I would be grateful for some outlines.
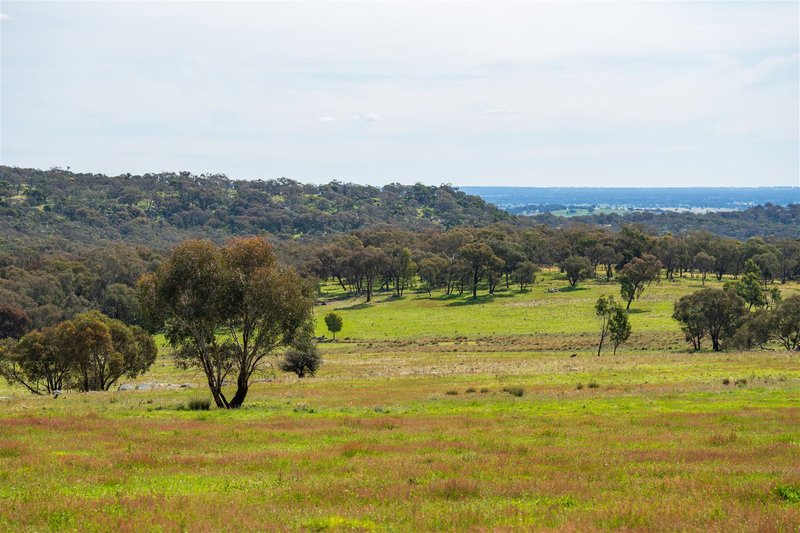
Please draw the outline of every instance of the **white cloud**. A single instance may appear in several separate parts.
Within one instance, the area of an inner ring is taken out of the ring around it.
[[[0,20],[8,20],[12,19],[12,17],[4,13],[0,12]]]
[[[326,116],[322,116],[318,117],[317,121],[321,123],[329,123],[336,122],[336,118],[332,116],[328,115],[324,115]]]

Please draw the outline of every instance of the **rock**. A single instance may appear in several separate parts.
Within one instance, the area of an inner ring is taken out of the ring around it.
[[[137,390],[150,390],[155,386],[151,383],[140,383],[142,384],[137,384],[135,388]]]
[[[134,390],[135,387],[133,385],[129,384],[123,384],[118,387],[118,391],[127,391]]]

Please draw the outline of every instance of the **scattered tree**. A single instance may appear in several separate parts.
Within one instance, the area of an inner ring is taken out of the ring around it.
[[[634,258],[625,265],[619,273],[618,278],[621,284],[621,293],[622,297],[627,303],[626,310],[629,309],[632,301],[640,297],[646,285],[659,280],[662,265],[656,257],[646,253],[642,258],[638,257]]]
[[[597,301],[595,305],[595,314],[601,321],[600,339],[598,347],[597,356],[600,355],[605,340],[610,332],[610,323],[618,305],[613,296],[601,296]]]
[[[680,322],[684,330],[696,349],[699,349],[699,341],[703,334],[708,334],[714,351],[720,351],[725,341],[734,335],[740,324],[746,312],[743,301],[734,290],[706,288],[680,298],[675,304],[673,318]]]
[[[579,281],[580,281],[590,278],[594,273],[591,263],[588,258],[581,256],[575,256],[573,255],[564,260],[560,265],[564,272],[571,287],[576,287]]]
[[[177,247],[170,258],[154,273],[143,276],[139,283],[141,305],[149,320],[163,327],[179,365],[196,366],[203,370],[216,405],[221,408],[238,408],[243,404],[253,375],[269,363],[269,358],[278,348],[302,345],[310,333],[314,295],[313,287],[299,276],[294,269],[279,267],[271,244],[261,238],[243,238],[230,241],[221,248],[208,241],[186,241]],[[231,374],[236,376],[236,392],[230,400],[223,391],[223,382]]]
[[[521,293],[525,291],[527,286],[536,283],[536,275],[539,269],[535,264],[529,261],[524,261],[519,263],[513,273],[514,281],[519,285]]]
[[[711,255],[707,253],[703,252],[698,252],[694,257],[693,261],[695,266],[700,270],[701,274],[701,284],[704,286],[707,273],[713,270],[716,263],[716,259]]]
[[[337,339],[336,338],[336,333],[341,331],[343,327],[343,321],[342,316],[334,312],[329,312],[324,318],[327,329],[331,332],[333,336],[333,340]]]
[[[631,328],[628,313],[621,305],[617,305],[613,315],[610,320],[609,325],[609,331],[610,339],[613,344],[613,352],[615,356],[618,347],[623,343],[629,339],[631,332]]]

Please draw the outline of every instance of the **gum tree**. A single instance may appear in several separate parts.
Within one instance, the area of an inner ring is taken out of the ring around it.
[[[177,247],[170,258],[154,273],[143,276],[138,283],[142,307],[153,326],[162,327],[179,365],[198,367],[203,371],[217,408],[238,408],[244,403],[254,373],[273,365],[269,358],[280,348],[305,345],[311,333],[314,297],[313,287],[299,276],[294,269],[279,266],[272,247],[264,238],[235,238],[222,247],[203,240],[186,241]],[[230,399],[222,389],[227,377],[234,377],[236,390]]]

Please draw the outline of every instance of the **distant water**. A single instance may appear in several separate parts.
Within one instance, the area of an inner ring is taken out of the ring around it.
[[[592,188],[578,187],[574,188],[558,187],[549,188],[527,187],[482,187],[459,187],[463,192],[479,196],[488,202],[513,212],[555,211],[560,208],[649,209],[705,211],[714,210],[738,210],[768,203],[785,206],[791,203],[800,203],[800,187],[730,188],[719,187],[687,188]]]

